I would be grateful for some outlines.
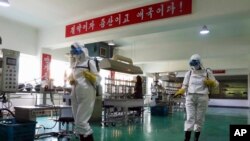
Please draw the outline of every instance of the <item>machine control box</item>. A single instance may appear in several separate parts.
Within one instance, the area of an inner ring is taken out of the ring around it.
[[[3,92],[14,92],[18,91],[18,78],[19,64],[19,60],[20,52],[12,50],[6,49],[1,49],[0,54],[0,85],[0,91]]]

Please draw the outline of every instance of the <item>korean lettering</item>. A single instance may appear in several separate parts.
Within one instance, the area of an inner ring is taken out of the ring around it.
[[[73,25],[70,30],[70,32],[73,36],[75,33],[75,27],[76,29],[75,25]]]
[[[81,31],[82,25],[80,24],[78,24],[76,28],[77,32],[80,33],[81,33]]]
[[[89,29],[94,30],[95,24],[93,20],[89,23]]]
[[[130,22],[129,21],[129,14],[125,14],[125,19],[124,17],[123,24]]]
[[[105,19],[106,18],[102,18],[101,21],[100,26],[101,28],[105,28],[105,22],[106,24]]]
[[[172,3],[171,1],[171,5],[167,6],[167,13],[170,12],[171,12],[172,16],[174,13],[176,8],[173,1]]]
[[[142,21],[144,18],[144,9],[141,9],[140,12],[137,13],[137,17],[141,18]]]
[[[110,16],[107,22],[108,27],[109,26],[112,26],[113,24],[113,16]]]
[[[119,26],[121,23],[121,14],[120,14],[116,17],[115,18],[115,22],[118,22]]]
[[[86,32],[88,29],[88,22],[86,21],[84,25],[82,27]]]
[[[164,16],[164,5],[162,3],[158,9],[157,7],[156,13],[161,14],[161,16]]]
[[[154,11],[152,7],[149,7],[148,10],[150,10],[146,13],[151,19]]]
[[[180,8],[180,12],[182,12],[183,2],[181,0],[179,4]]]

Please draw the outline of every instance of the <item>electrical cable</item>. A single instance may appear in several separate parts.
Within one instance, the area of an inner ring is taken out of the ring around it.
[[[45,127],[44,125],[44,130],[47,129],[53,129],[56,125],[58,121],[58,119],[54,120],[55,122],[55,124],[51,127]],[[57,114],[54,116],[58,118],[57,109],[54,105],[52,109],[53,109],[54,109],[55,113]],[[52,110],[52,111],[53,111],[54,110]]]
[[[0,111],[5,110],[9,112],[13,117],[15,117],[14,113],[8,109],[4,108],[1,108]]]
[[[44,130],[44,126],[43,125],[39,125],[41,126],[36,127],[36,131],[37,129],[36,134],[40,133],[39,132],[39,130],[43,127]]]

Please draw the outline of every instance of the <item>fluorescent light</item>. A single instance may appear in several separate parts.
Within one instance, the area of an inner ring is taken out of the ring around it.
[[[202,28],[202,31],[201,29],[200,34],[205,35],[210,33],[210,32],[205,24]]]
[[[9,1],[7,0],[0,0],[0,6],[7,7],[11,6],[10,5]]]
[[[109,42],[108,43],[109,46],[114,46],[116,44],[112,41],[111,41]]]

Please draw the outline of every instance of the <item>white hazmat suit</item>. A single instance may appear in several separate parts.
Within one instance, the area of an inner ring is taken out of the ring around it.
[[[92,132],[93,134],[93,132],[88,122],[92,114],[94,107],[95,102],[96,94],[95,86],[100,83],[101,78],[98,73],[95,62],[89,58],[87,48],[82,47],[78,44],[76,43],[71,46],[71,56],[72,54],[71,63],[72,73],[69,79],[70,82],[72,86],[72,90],[71,95],[73,114],[75,122],[75,133],[80,135],[81,140],[93,140]],[[94,82],[89,80],[84,74],[84,72],[90,72],[94,79]],[[92,139],[85,139],[87,138],[91,138],[89,137],[90,135]]]
[[[208,98],[209,92],[209,88],[218,86],[218,82],[215,78],[210,69],[204,69],[202,65],[200,56],[197,54],[195,54],[191,56],[190,60],[190,64],[191,70],[186,73],[184,78],[182,87],[179,91],[179,93],[184,93],[186,90],[186,120],[184,125],[185,137],[185,141],[189,141],[191,133],[191,131],[195,131],[195,141],[199,141],[198,140],[203,122],[204,122],[206,110],[207,110],[209,97]]]

